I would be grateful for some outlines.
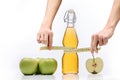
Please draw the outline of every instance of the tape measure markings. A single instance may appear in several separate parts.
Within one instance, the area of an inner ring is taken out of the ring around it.
[[[52,49],[50,50],[64,50],[66,52],[89,52],[90,51],[90,47],[80,48],[74,49],[76,48],[71,48],[60,46],[52,46]],[[39,50],[48,50],[47,46],[43,46],[39,48],[41,49]],[[101,48],[102,47],[98,47],[97,50],[100,50]]]

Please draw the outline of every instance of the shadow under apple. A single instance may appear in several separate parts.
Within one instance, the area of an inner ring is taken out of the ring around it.
[[[28,76],[23,75],[22,80],[55,80],[55,76],[53,75],[26,75]]]

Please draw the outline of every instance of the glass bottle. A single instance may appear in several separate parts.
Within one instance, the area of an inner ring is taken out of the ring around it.
[[[75,48],[77,48],[79,42],[78,39],[76,31],[74,27],[74,23],[76,22],[76,16],[74,10],[70,9],[71,10],[66,11],[64,18],[64,21],[67,22],[67,26],[65,31],[62,43],[64,47]],[[71,73],[77,74],[78,72],[78,62],[79,64],[78,60],[79,62],[77,52],[64,52],[63,56],[62,57],[62,73],[65,74],[70,74],[68,73],[72,74]]]

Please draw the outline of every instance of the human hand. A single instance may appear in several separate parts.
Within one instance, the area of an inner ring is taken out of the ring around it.
[[[51,29],[47,27],[42,25],[40,29],[37,34],[37,42],[39,43],[46,44],[49,50],[52,48],[53,37],[53,33]]]
[[[114,32],[114,29],[112,28],[104,28],[104,29],[97,33],[92,35],[91,40],[91,53],[95,53],[94,52],[98,53],[97,47],[99,46],[97,45],[101,46],[106,45],[108,42],[109,38],[111,38]]]

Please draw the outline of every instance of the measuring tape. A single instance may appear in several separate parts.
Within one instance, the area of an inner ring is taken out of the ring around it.
[[[89,52],[90,51],[90,47],[80,48],[71,48],[60,46],[52,46],[51,50],[64,50],[66,52]],[[44,46],[40,47],[40,50],[48,50],[48,47],[47,46]],[[98,47],[97,50],[100,50],[101,48],[102,47]]]

